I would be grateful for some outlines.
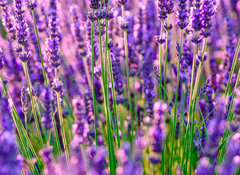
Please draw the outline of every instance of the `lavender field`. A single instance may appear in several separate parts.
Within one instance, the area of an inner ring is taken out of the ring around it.
[[[240,0],[0,0],[0,133],[0,175],[195,175],[240,175]]]

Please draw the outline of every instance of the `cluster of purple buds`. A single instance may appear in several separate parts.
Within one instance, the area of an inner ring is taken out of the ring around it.
[[[122,5],[123,5],[128,1],[126,0],[118,0],[118,3]]]
[[[25,0],[27,4],[28,9],[30,10],[34,10],[37,6],[37,1],[35,0]]]
[[[2,48],[0,48],[0,71],[4,66],[4,62],[6,58],[5,59],[5,55]]]
[[[90,0],[90,8],[94,9],[98,9],[100,6],[100,0]]]
[[[190,21],[191,19],[192,28],[195,32],[199,32],[202,28],[202,21],[201,6],[201,0],[195,0],[194,6],[191,10],[191,16]],[[202,39],[198,36],[193,36],[192,41],[193,42],[197,44],[201,42]]]
[[[16,29],[14,25],[14,20],[12,16],[10,15],[9,10],[7,4],[8,6],[8,1],[6,0],[1,0],[0,3],[0,5],[2,13],[3,25],[4,23],[5,28],[10,35],[11,35],[10,38],[14,40],[16,39]]]
[[[79,20],[79,17],[77,12],[78,10],[78,8],[74,6],[73,5],[71,9],[73,20],[73,32],[75,36],[78,46],[77,51],[77,56],[82,57],[86,56],[87,54],[86,49],[84,43],[84,38],[82,36],[81,32],[82,32],[80,28],[81,24]]]
[[[90,130],[89,125],[85,117],[84,105],[84,101],[80,98],[75,98],[73,101],[74,112],[75,118],[75,123],[73,125],[73,133],[75,134],[73,140],[74,140],[80,144],[81,144],[85,143],[88,136],[88,134]]]
[[[202,62],[206,61],[207,57],[207,53],[206,51],[203,55],[201,52],[198,52],[197,57],[196,55],[197,59],[197,62],[198,60],[197,65],[201,62]]]
[[[28,109],[28,103],[29,97],[28,96],[28,92],[26,88],[27,87],[22,87],[21,94],[21,99],[22,109],[23,113],[27,113]]]
[[[153,50],[149,49],[145,52],[144,61],[142,66],[142,70],[144,81],[144,90],[146,102],[146,106],[148,114],[148,117],[152,118],[153,116],[154,110],[153,112],[154,99],[157,95],[155,91],[154,93],[154,80],[152,76],[153,68],[154,53]]]
[[[13,127],[13,122],[11,114],[10,103],[9,105],[9,100],[8,98],[0,97],[0,123],[4,130],[7,131],[12,131]]]
[[[156,3],[158,12],[158,16],[159,20],[163,21],[167,18],[167,14],[166,1],[158,0]]]
[[[19,57],[22,62],[26,62],[30,59],[31,53],[30,55],[30,51],[24,51],[26,52],[21,52],[19,53]]]
[[[117,58],[112,52],[111,56],[112,62],[112,69],[114,81],[114,86],[117,92],[118,97],[117,99],[117,103],[121,103],[123,100],[123,94],[124,90],[123,88],[124,82],[123,78],[121,74],[121,67],[119,58]]]
[[[23,0],[16,0],[14,1],[15,5],[15,13],[16,29],[17,33],[16,34],[18,43],[20,44],[18,45],[24,46],[26,45],[28,37],[28,27],[25,17],[24,13],[25,13],[24,9],[23,8]]]
[[[182,29],[186,28],[189,22],[188,13],[187,0],[179,0],[179,8],[177,12],[178,24],[178,26]]]
[[[112,9],[109,10],[105,7],[95,12],[95,17],[98,19],[106,19],[110,20],[114,18],[113,12]]]
[[[164,119],[164,115],[167,110],[168,107],[167,104],[158,101],[154,103],[154,117],[152,121],[151,127],[149,129],[149,135],[151,139],[151,147],[152,153],[150,157],[150,162],[154,164],[159,164],[161,161],[161,159],[160,155],[162,151],[163,147],[163,142],[166,136],[165,125]]]
[[[44,103],[45,109],[44,114],[41,120],[43,124],[45,129],[48,130],[50,130],[51,129],[53,124],[52,123],[52,108],[53,98],[51,90],[51,88],[47,87],[46,88],[44,94]]]
[[[210,30],[212,25],[211,18],[215,13],[216,11],[216,0],[203,0],[202,3],[201,11],[202,19],[202,23],[201,23],[203,31],[202,30],[202,35],[205,37],[209,37],[211,34]]]
[[[58,79],[60,78],[54,78],[52,83],[52,87],[55,92],[62,92],[63,88],[63,83]]]
[[[49,18],[48,31],[49,37],[47,41],[47,45],[48,45],[47,49],[47,53],[50,61],[51,61],[51,65],[55,68],[57,68],[60,66],[61,62],[60,53],[59,54],[60,44],[60,36],[58,23],[57,10],[56,12],[57,8],[56,0],[50,0],[49,5]]]
[[[235,90],[236,96],[236,98],[234,98],[234,112],[236,115],[240,115],[240,90],[238,89]]]

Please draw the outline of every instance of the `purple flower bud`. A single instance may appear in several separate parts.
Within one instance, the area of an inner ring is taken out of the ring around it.
[[[202,34],[205,37],[209,37],[211,34],[210,30],[212,25],[211,21],[211,17],[215,14],[216,10],[216,0],[203,0],[202,3],[201,11],[202,19],[201,23],[203,31]]]
[[[118,3],[122,5],[123,5],[128,1],[126,0],[118,0]]]
[[[186,28],[189,22],[188,14],[187,1],[188,0],[179,0],[179,7],[177,13],[178,22],[178,26],[182,29]]]
[[[2,12],[3,26],[4,24],[6,31],[7,29],[8,34],[10,34],[10,38],[14,40],[16,39],[16,30],[14,22],[14,20],[13,16],[11,16],[9,12],[8,5],[7,7],[8,1],[6,0],[1,0],[0,3],[1,8]]]
[[[41,120],[43,124],[45,129],[47,130],[51,129],[53,125],[52,122],[52,102],[53,98],[51,90],[48,86],[45,90],[44,95],[44,103],[45,109],[44,114]]]
[[[94,9],[98,9],[100,6],[100,0],[90,0],[90,8]]]
[[[37,7],[37,3],[36,0],[25,0],[27,4],[27,6],[29,10],[33,10]]]
[[[0,71],[4,66],[4,64],[5,56],[3,52],[3,50],[4,49],[0,48]]]
[[[27,62],[30,58],[30,51],[24,51],[26,52],[21,52],[19,55],[20,60],[23,62]]]
[[[15,20],[16,20],[17,40],[20,45],[25,46],[27,42],[28,38],[28,26],[26,22],[25,15],[25,11],[23,9],[23,0],[16,0],[14,1],[15,7]]]
[[[21,94],[21,99],[22,109],[24,113],[26,113],[28,109],[27,110],[28,106],[28,99],[29,101],[27,89],[24,87],[22,87]]]

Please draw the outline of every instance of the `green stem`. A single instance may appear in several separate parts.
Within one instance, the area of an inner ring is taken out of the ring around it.
[[[167,80],[166,82],[167,78],[167,65],[168,51],[169,43],[168,45],[169,41],[169,29],[167,29],[166,32],[166,45],[165,58],[164,73],[164,101],[166,104],[167,100],[166,96],[167,88],[166,86],[167,82],[166,84]],[[169,18],[169,14],[168,13],[168,18],[167,27],[169,26],[169,22],[170,22]]]
[[[231,69],[227,86],[225,93],[226,99],[226,103],[227,103],[229,95],[228,96],[232,77],[235,67],[237,61],[238,53],[239,55],[240,44],[240,40],[239,40],[236,51],[234,57],[233,63]],[[218,160],[219,164],[223,159],[224,155],[225,155],[226,143],[223,142],[228,138],[229,133],[227,128],[225,128],[225,129],[222,141],[223,146],[221,148],[219,152]],[[227,117],[227,121],[230,122],[232,120],[233,116],[232,112],[231,111],[233,105],[233,101],[236,96],[235,92],[233,92],[233,94],[232,98],[230,102],[230,106]],[[240,69],[239,69],[236,82],[235,83],[234,89],[236,89],[238,86],[240,78]]]
[[[178,64],[177,81],[175,100],[174,116],[173,129],[172,142],[170,162],[169,174],[172,174],[173,156],[174,146],[175,137],[176,123],[177,116],[178,104],[178,98],[179,82],[180,66],[180,62],[182,49],[183,37],[183,28],[181,31],[180,48],[179,53]]]
[[[108,55],[110,66],[109,65],[110,75],[111,82],[112,88],[112,89],[113,105],[114,103],[113,107],[114,107],[113,111],[114,109],[114,114],[115,118],[116,128],[118,146],[120,149],[120,142],[119,131],[118,122],[117,107],[116,99],[115,88],[112,69],[112,65],[110,51],[108,48]]]
[[[234,57],[233,62],[230,73],[227,86],[225,93],[225,97],[226,96],[228,95],[231,82],[233,74],[236,64],[239,51],[240,45],[240,40],[239,40],[236,51]]]
[[[131,145],[132,147],[133,136],[134,138],[133,125],[133,116],[132,105],[131,94],[130,85],[129,70],[128,53],[128,45],[127,34],[127,30],[122,31],[124,32],[124,42],[125,58],[125,62],[127,77],[127,82],[128,98],[129,106],[130,110],[131,120]],[[121,5],[122,16],[124,24],[126,21],[125,16],[125,12],[124,5]]]
[[[94,47],[93,42],[94,26],[94,21],[91,21],[91,44],[92,60],[92,94],[93,98],[94,110],[94,119],[95,135],[95,139],[96,145],[98,145],[97,134],[97,116],[96,112],[97,108],[97,104],[95,94],[95,87],[94,72]],[[94,10],[92,10],[92,15],[94,14]]]
[[[162,43],[160,43],[159,46],[159,97],[161,101],[162,97],[162,86],[161,88],[162,84],[162,49],[163,51],[162,47]],[[160,36],[160,38],[163,32],[163,21],[161,21],[161,25]]]
[[[104,97],[105,107],[105,112],[107,120],[107,125],[108,139],[109,153],[110,169],[110,173],[114,175],[115,173],[116,175],[115,166],[115,159],[114,152],[113,141],[111,128],[110,115],[110,111],[108,101],[108,94],[107,81],[107,77],[104,67],[103,49],[103,44],[102,39],[101,28],[100,21],[98,18],[97,23],[98,23],[99,35],[100,52],[101,62],[102,75],[103,83]],[[106,51],[107,53],[107,50]]]
[[[36,22],[34,11],[35,10],[30,11],[32,12],[32,14],[34,22],[34,26],[37,39],[38,44],[39,52],[40,55],[42,68],[45,81],[46,87],[48,84],[47,77],[44,65],[42,52],[40,42],[38,31],[37,27]]]
[[[196,80],[194,87],[194,88],[191,101],[192,102],[190,108],[191,110],[189,112],[190,117],[192,117],[191,129],[190,134],[190,138],[189,142],[190,146],[189,157],[190,155],[189,166],[189,170],[191,174],[192,153],[193,149],[193,143],[194,127],[194,121],[195,117],[194,113],[196,106],[197,96],[197,92],[199,87],[199,83],[201,74],[203,61],[201,61],[200,60],[200,64],[197,71]],[[203,60],[204,55],[206,50],[207,44],[207,39],[209,38],[204,38],[204,43],[203,48],[201,54],[201,60]],[[193,107],[195,108],[192,108]]]

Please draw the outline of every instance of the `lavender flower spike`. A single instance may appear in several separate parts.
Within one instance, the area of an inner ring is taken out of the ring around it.
[[[186,28],[189,23],[188,15],[187,0],[179,0],[179,8],[177,12],[178,24],[178,26],[182,29]]]

